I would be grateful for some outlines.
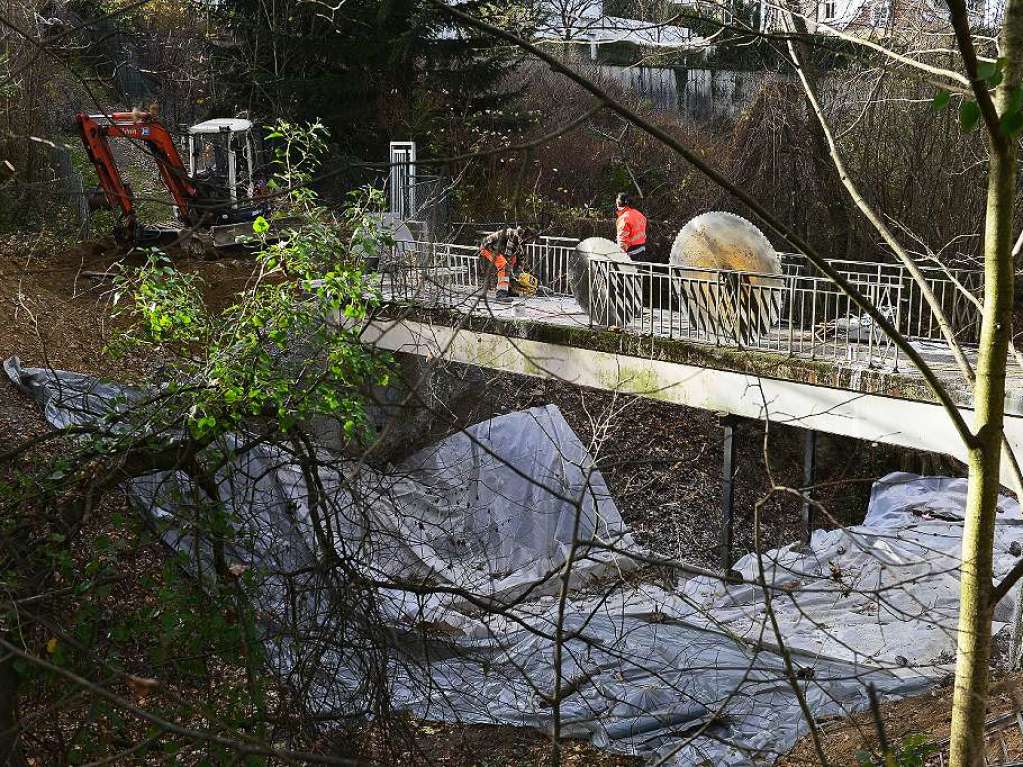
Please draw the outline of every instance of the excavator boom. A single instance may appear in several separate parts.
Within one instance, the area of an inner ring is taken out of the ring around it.
[[[117,112],[109,115],[77,114],[76,119],[84,146],[97,171],[101,191],[111,208],[120,212],[127,235],[133,238],[137,224],[137,216],[131,191],[122,178],[109,144],[109,138],[124,138],[143,143],[157,163],[161,176],[175,203],[179,220],[186,225],[199,224],[198,190],[190,179],[172,138],[162,124],[149,112]]]

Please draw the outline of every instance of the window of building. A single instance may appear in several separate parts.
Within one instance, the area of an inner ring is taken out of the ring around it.
[[[824,21],[833,20],[836,16],[836,0],[821,0],[819,7],[820,15],[820,19]]]
[[[872,26],[876,28],[888,28],[891,18],[891,6],[889,0],[883,0],[872,7]]]

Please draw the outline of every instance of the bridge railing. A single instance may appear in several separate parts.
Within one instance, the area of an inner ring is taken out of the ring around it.
[[[481,260],[476,246],[419,241],[403,242],[396,243],[389,258],[381,259],[381,287],[384,295],[391,299],[431,306],[456,306],[466,302],[468,296],[482,293],[486,288],[492,267]]]
[[[649,264],[631,264],[603,258],[592,258],[589,279],[589,315],[593,324],[620,328],[643,334],[836,362],[854,362],[871,366],[898,368],[898,350],[876,324],[827,278],[792,274],[784,275],[698,269]],[[901,324],[902,281],[882,276],[879,280],[861,286],[869,298],[895,325]]]
[[[934,312],[924,296],[919,284],[902,264],[873,263],[848,260],[830,260],[831,264],[844,276],[858,286],[884,282],[899,282],[902,286],[902,302],[899,330],[909,338],[940,341],[944,339]],[[981,317],[977,302],[981,299],[983,290],[983,273],[978,270],[945,268],[937,266],[919,265],[924,278],[959,342],[966,345],[978,344]],[[799,254],[783,254],[783,273],[796,275],[818,275],[817,270]]]
[[[474,245],[463,245],[422,241],[403,242],[395,243],[391,257],[384,260],[385,282],[394,295],[400,295],[409,301],[418,289],[423,296],[428,294],[438,299],[446,292],[456,291],[459,295],[451,294],[450,299],[464,298],[464,288],[483,288],[488,281],[493,282],[493,269],[479,258],[479,248]],[[575,248],[576,239],[547,237],[536,243],[528,244],[521,264],[535,274],[550,295],[571,296],[568,278],[568,261]]]
[[[557,295],[571,296],[571,291],[568,276],[568,264],[574,253],[578,240],[559,237],[541,237],[539,242],[529,243],[526,248],[525,266],[533,271],[545,288]]]
[[[589,315],[593,325],[615,326],[645,334],[684,338],[704,343],[735,346],[820,359],[840,360],[892,367],[898,366],[898,350],[872,322],[830,281],[799,256],[784,256],[782,274],[761,274],[689,268],[647,263],[620,263],[609,259],[591,258]],[[385,292],[394,299],[429,305],[457,306],[479,301],[486,289],[494,287],[493,267],[480,259],[477,246],[417,241],[398,243],[382,275]],[[943,341],[935,316],[916,283],[902,265],[836,260],[831,263],[854,284],[909,338],[923,340]],[[980,317],[976,302],[981,293],[982,273],[970,270],[950,270],[927,266],[920,269],[961,344],[977,344]],[[544,287],[553,295],[570,296],[568,266],[576,241],[550,238],[529,245],[523,262],[539,276]]]
[[[944,341],[935,313],[923,296],[920,286],[902,264],[867,262],[845,259],[831,261],[841,274],[868,293],[879,285],[888,288],[897,281],[901,286],[901,305],[898,314],[900,331],[911,339]],[[980,313],[976,303],[982,294],[983,274],[979,270],[951,269],[937,266],[919,265],[927,284],[960,343],[974,345],[979,342]],[[578,239],[546,236],[527,246],[523,264],[536,274],[545,288],[556,295],[571,296],[568,274],[568,266]],[[783,264],[782,272],[786,275],[824,278],[801,254],[782,254]],[[830,309],[826,303],[821,309],[826,314]]]

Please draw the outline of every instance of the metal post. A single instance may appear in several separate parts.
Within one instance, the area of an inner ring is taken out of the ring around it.
[[[812,488],[815,483],[816,453],[817,432],[813,430],[804,430],[803,493],[807,499],[811,498]],[[804,544],[809,544],[811,538],[813,522],[813,506],[808,500],[804,500],[802,506],[802,540]]]
[[[736,416],[729,414],[719,414],[719,421],[723,429],[722,499],[721,516],[720,559],[722,571],[730,570],[732,560],[734,505],[734,481],[736,450],[735,439],[735,430],[740,420]]]
[[[404,221],[415,217],[417,213],[416,200],[416,150],[414,142],[403,142],[391,141],[390,145],[389,182],[390,206],[391,212],[397,215],[400,220]]]
[[[900,280],[897,290],[895,325],[900,331],[902,328],[902,294],[903,284]],[[890,346],[894,346],[894,359],[893,372],[899,372],[899,346],[889,341]]]

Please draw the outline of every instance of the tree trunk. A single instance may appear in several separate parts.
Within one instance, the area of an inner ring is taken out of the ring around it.
[[[984,304],[974,394],[976,443],[969,452],[969,484],[962,552],[961,592],[956,671],[950,750],[950,767],[978,767],[984,763],[984,724],[988,687],[991,632],[991,607],[989,603],[993,576],[993,545],[1002,443],[1006,364],[1011,328],[1013,291],[1012,232],[1015,185],[1016,140],[993,134],[989,141],[989,164],[984,246]],[[1010,88],[1020,83],[1020,56],[1023,51],[1023,1],[1015,0],[1009,3],[1002,35],[1002,50],[1008,61],[996,101],[999,113],[1005,108]]]

